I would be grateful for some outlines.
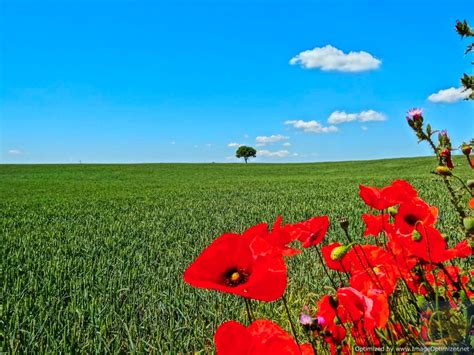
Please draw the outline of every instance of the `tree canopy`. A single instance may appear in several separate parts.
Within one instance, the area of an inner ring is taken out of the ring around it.
[[[236,153],[236,157],[239,158],[244,158],[245,163],[247,163],[249,158],[251,157],[255,158],[257,152],[255,148],[247,146],[241,146],[237,149]]]

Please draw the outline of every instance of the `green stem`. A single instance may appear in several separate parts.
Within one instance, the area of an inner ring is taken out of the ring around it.
[[[330,281],[331,284],[336,291],[338,288],[333,280],[330,275],[323,258],[317,246],[315,246],[314,249],[315,249],[318,256],[320,262],[326,275]]]
[[[244,298],[245,303],[246,307],[247,315],[249,323],[249,326],[253,321],[253,319],[251,311],[250,303],[248,299],[246,298]]]
[[[285,294],[284,296],[283,294],[282,299],[287,316],[290,323],[291,329],[295,340],[299,348],[299,343],[295,327],[292,320],[287,303]]]
[[[453,174],[451,175],[458,180],[459,181],[460,181],[464,188],[467,190],[471,197],[474,197],[474,194],[464,182],[461,178]]]

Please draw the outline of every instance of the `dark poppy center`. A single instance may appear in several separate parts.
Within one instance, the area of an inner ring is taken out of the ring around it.
[[[224,283],[229,287],[235,287],[248,281],[249,275],[250,274],[243,269],[239,268],[232,268],[227,271],[224,275]]]
[[[411,226],[415,226],[418,221],[419,221],[418,217],[412,214],[408,214],[404,217],[404,221]]]

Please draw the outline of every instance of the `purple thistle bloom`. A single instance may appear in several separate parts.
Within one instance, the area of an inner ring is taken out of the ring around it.
[[[313,318],[307,314],[301,313],[299,319],[300,324],[306,326],[310,326],[313,322]]]
[[[422,118],[423,110],[419,108],[411,108],[407,113],[407,120],[414,119],[412,120],[417,120]]]

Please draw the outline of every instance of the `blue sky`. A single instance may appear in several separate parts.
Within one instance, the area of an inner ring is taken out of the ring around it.
[[[425,155],[431,152],[423,145],[418,145],[404,118],[407,110],[413,106],[425,108],[425,117],[435,128],[446,129],[458,144],[474,135],[474,103],[462,100],[456,101],[459,79],[463,72],[472,72],[471,59],[463,56],[467,40],[462,41],[454,31],[456,18],[473,22],[471,1],[285,1],[245,0],[71,1],[50,1],[0,0],[0,68],[0,161],[4,163],[147,162],[234,162],[235,144],[257,145],[259,162],[292,162],[367,159]],[[450,88],[433,97],[436,102],[429,101],[428,96]]]

